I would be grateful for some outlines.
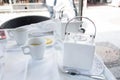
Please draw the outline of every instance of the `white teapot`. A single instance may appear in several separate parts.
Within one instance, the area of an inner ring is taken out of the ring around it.
[[[91,35],[85,34],[86,30],[86,28],[85,27],[81,27],[84,26],[81,24],[85,22],[83,21],[81,21],[80,18],[84,18],[88,20],[88,21],[92,21],[89,18],[83,17],[76,17],[72,19],[72,20],[68,21],[68,23],[66,25],[65,32],[66,36],[65,34],[64,45],[63,61],[63,68],[68,71],[70,70],[74,71],[72,70],[77,70],[81,69],[86,70],[90,70],[92,67],[94,56],[95,50],[95,46],[94,41],[96,34],[96,27],[93,23],[93,21],[92,23],[95,29],[95,31],[93,35],[89,34]],[[70,21],[71,21],[74,19],[75,22],[76,20],[78,25],[78,20],[80,20],[80,25],[78,27],[78,32],[66,32],[67,30],[67,25],[69,28],[69,25]]]

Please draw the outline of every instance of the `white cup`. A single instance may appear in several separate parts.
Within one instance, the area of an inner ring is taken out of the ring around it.
[[[27,41],[26,45],[22,46],[22,50],[25,55],[31,55],[32,58],[36,60],[38,60],[43,59],[43,58],[45,51],[45,40],[43,38],[37,37],[33,37],[35,38],[31,38]]]
[[[15,39],[18,45],[23,45],[26,41],[28,37],[27,29],[25,28],[15,28],[17,29],[7,30],[8,34],[10,37]]]

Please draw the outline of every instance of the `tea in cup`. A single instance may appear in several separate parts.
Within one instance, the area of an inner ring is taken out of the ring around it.
[[[43,58],[45,51],[45,40],[43,38],[37,37],[32,38],[28,39],[27,43],[25,44],[27,45],[22,46],[22,50],[25,55],[31,55],[32,58],[36,60],[38,60],[43,59]]]

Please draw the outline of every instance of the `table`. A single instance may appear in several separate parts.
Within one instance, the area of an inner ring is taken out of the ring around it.
[[[5,64],[3,70],[4,70],[3,77],[2,79],[5,80],[99,80],[97,79],[92,79],[92,78],[80,75],[69,75],[62,72],[61,71],[59,68],[58,64],[57,66],[56,56],[57,52],[56,53],[56,48],[53,47],[55,46],[51,46],[46,48],[46,52],[44,56],[44,59],[42,60],[37,60],[39,61],[34,60],[33,61],[29,55],[24,55],[22,52],[20,47],[15,45],[15,44],[11,44],[8,46],[12,46],[14,45],[14,47],[12,48],[6,48],[5,51],[5,57],[4,55],[5,59]],[[97,60],[101,62],[101,66],[102,64],[104,68],[104,70],[101,75],[106,79],[103,80],[116,80],[112,73],[109,70],[100,59],[99,56],[95,55],[96,59],[94,60]],[[4,45],[9,45],[6,43],[4,43]],[[0,49],[2,48],[1,46]],[[2,50],[1,51],[2,53]]]

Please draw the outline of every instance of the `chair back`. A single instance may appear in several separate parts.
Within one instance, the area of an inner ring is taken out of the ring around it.
[[[0,27],[2,29],[7,29],[16,28],[22,26],[31,24],[40,22],[45,21],[50,19],[50,18],[42,16],[35,16],[31,15],[33,16],[23,16],[15,18],[14,18],[3,23]]]

